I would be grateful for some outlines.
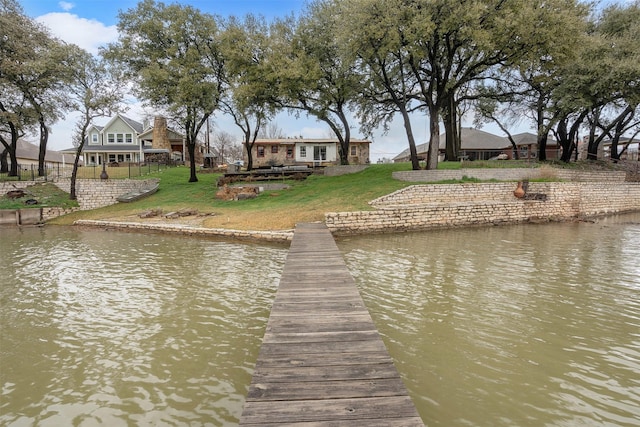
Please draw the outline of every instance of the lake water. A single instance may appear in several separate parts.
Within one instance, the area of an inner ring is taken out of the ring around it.
[[[640,214],[602,219],[595,223],[572,223],[494,227],[387,236],[370,236],[342,240],[340,246],[370,311],[426,425],[431,426],[640,426]]]
[[[373,317],[425,423],[430,426],[614,426],[640,426],[640,213],[585,223],[529,225],[439,231],[420,233],[340,238],[338,244]],[[235,425],[238,421],[287,251],[283,246],[242,244],[176,236],[49,227],[0,230],[0,425],[23,426]]]

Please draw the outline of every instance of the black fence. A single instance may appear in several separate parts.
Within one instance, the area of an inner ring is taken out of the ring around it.
[[[143,176],[175,166],[175,163],[152,162],[140,163],[112,163],[107,165],[85,166],[78,167],[77,179],[105,179],[105,172],[108,179],[123,179]],[[46,165],[43,176],[39,174],[38,165],[18,165],[17,175],[11,176],[8,171],[4,172],[0,172],[0,181],[51,181],[63,179],[70,179],[72,174],[73,169],[72,165],[55,164],[55,165]]]

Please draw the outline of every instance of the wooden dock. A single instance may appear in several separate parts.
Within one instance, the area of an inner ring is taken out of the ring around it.
[[[240,426],[340,426],[393,427],[424,426],[380,337],[332,236],[324,224],[300,224],[296,228],[264,337],[240,422]]]

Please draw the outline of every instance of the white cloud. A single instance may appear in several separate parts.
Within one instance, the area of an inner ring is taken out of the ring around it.
[[[58,4],[62,10],[63,9],[64,11],[68,11],[74,8],[76,4],[64,1],[60,1]]]
[[[72,43],[77,45],[95,55],[98,53],[98,48],[112,42],[117,40],[118,34],[116,26],[107,26],[96,20],[82,18],[74,14],[63,12],[65,13],[50,13],[37,17],[36,20],[49,28],[53,35],[68,43]],[[70,3],[61,2],[60,5]]]

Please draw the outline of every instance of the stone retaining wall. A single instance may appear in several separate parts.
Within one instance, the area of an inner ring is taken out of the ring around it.
[[[375,200],[370,203],[377,210],[356,212],[326,213],[325,218],[328,229],[337,234],[360,234],[370,232],[386,232],[420,230],[445,227],[516,223],[520,222],[559,221],[640,210],[640,183],[622,183],[616,184],[597,182],[567,183],[554,182],[550,183],[529,183],[527,195],[538,199],[520,199],[513,197],[516,183],[447,184],[437,185],[414,185]]]
[[[348,174],[356,173],[361,171],[367,168],[367,165],[337,165],[335,166],[329,166],[325,167],[323,172],[325,176],[338,176]]]
[[[392,177],[401,181],[412,182],[435,182],[453,180],[461,180],[465,177],[486,181],[490,180],[505,181],[513,181],[530,180],[544,178],[572,181],[589,182],[593,181],[600,182],[623,182],[626,178],[626,173],[621,171],[603,172],[589,172],[542,167],[540,168],[492,168],[445,170],[431,170],[401,171],[393,172]]]
[[[281,243],[290,242],[293,237],[293,230],[267,231],[256,231],[207,228],[176,224],[150,224],[127,222],[115,222],[96,220],[78,220],[73,225],[106,228],[112,228],[122,230],[178,233],[179,234],[206,237],[219,237],[250,241],[258,240],[272,242]]]
[[[117,203],[117,197],[125,193],[152,186],[160,180],[156,178],[141,180],[124,179],[110,180],[78,180],[76,184],[76,190],[77,200],[81,210],[89,210],[107,206]],[[11,182],[0,182],[0,196],[13,189],[24,189],[34,184],[34,181],[13,181]],[[56,186],[68,193],[70,192],[70,180],[66,179],[55,182]],[[48,220],[51,216],[44,214]]]
[[[76,184],[76,190],[77,200],[81,210],[88,210],[95,209],[111,205],[117,203],[117,197],[132,191],[152,186],[160,180],[156,178],[141,180],[124,179],[104,180],[78,180]],[[69,180],[55,182],[59,188],[66,192],[70,192],[70,184]]]

